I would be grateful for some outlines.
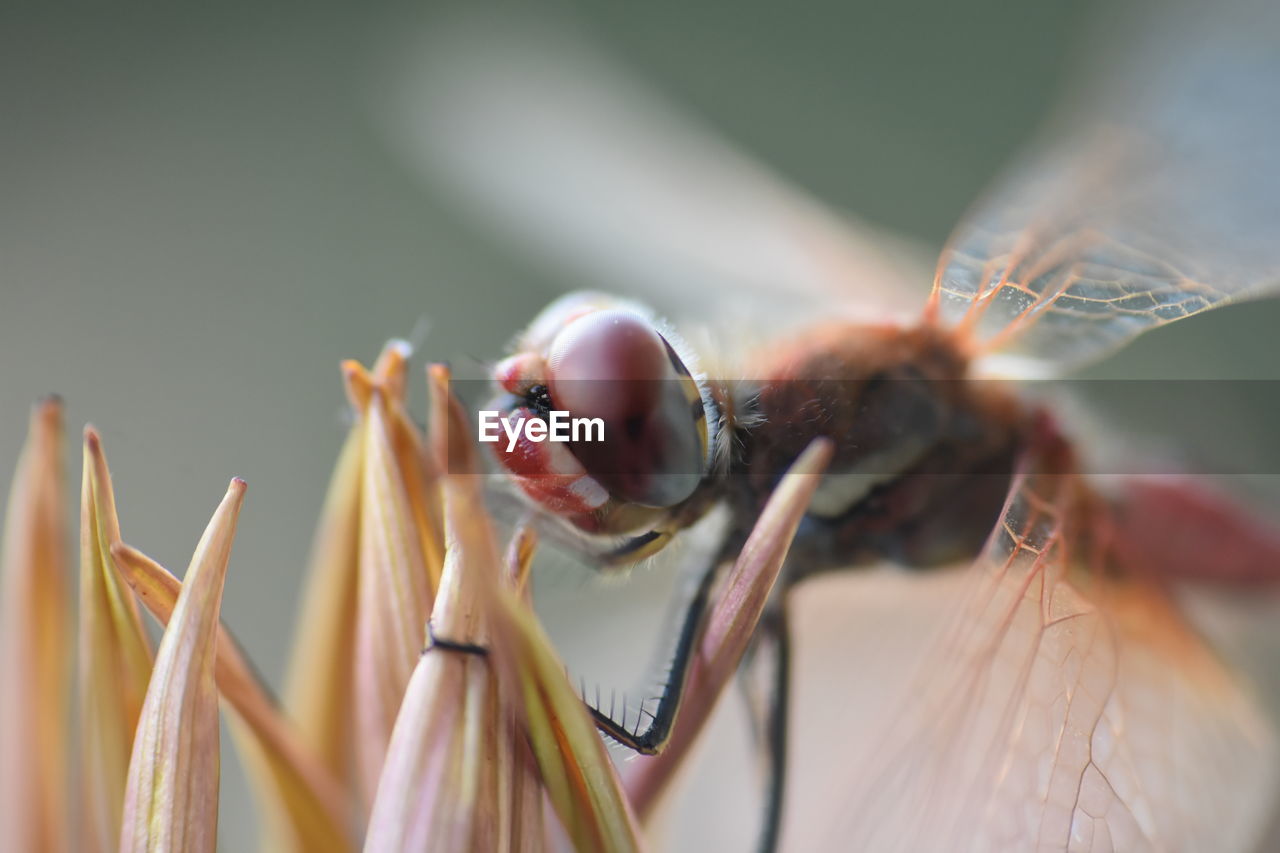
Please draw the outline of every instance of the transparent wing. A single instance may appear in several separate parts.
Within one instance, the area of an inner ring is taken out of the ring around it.
[[[1280,290],[1280,49],[1280,5],[1248,0],[1180,9],[1174,4],[1151,4],[1159,15],[1134,27],[1109,21],[1111,36],[1087,57],[1086,73],[1071,102],[1048,127],[1041,144],[963,222],[940,259],[932,305],[942,320],[972,333],[979,351],[999,350],[1068,367],[1099,357],[1149,329],[1233,301]]]
[[[792,819],[786,837],[800,849],[937,850],[1248,850],[1257,844],[1277,797],[1276,742],[1271,722],[1239,680],[1189,627],[1162,591],[1137,581],[1079,567],[1087,564],[1074,512],[1076,477],[1024,474],[1018,479],[994,536],[976,565],[942,580],[942,595],[900,597],[888,618],[926,632],[905,641],[921,653],[914,679],[882,668],[844,674],[863,685],[860,698],[825,714],[839,723],[822,723],[803,710],[807,672],[798,672],[800,741],[808,725],[823,727],[820,763],[841,768],[836,774],[809,774],[793,765],[795,779],[817,776],[822,790],[809,793],[827,816]],[[936,634],[909,615],[923,600],[926,614],[944,627]],[[889,712],[878,716],[852,710],[855,703]],[[842,667],[857,666],[857,658],[841,657]],[[899,652],[893,664],[907,665]]]
[[[851,224],[724,143],[562,27],[522,19],[474,17],[434,20],[391,106],[388,127],[404,158],[430,182],[453,193],[487,224],[536,255],[571,285],[648,296],[659,308],[711,314],[742,304],[747,315],[769,314],[772,321],[803,308],[811,316],[817,299],[825,312],[919,312],[929,278],[906,243]]]

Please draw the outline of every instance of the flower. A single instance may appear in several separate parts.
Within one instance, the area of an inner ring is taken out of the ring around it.
[[[0,850],[56,850],[66,848],[68,825],[62,813],[68,786],[66,762],[69,743],[65,733],[69,709],[69,670],[72,633],[69,600],[70,582],[62,521],[61,404],[51,397],[36,405],[31,417],[29,438],[16,470],[4,532],[0,587],[0,735]]]
[[[831,448],[812,447],[785,482],[739,560],[699,647],[672,752],[653,761],[624,789],[607,749],[530,606],[529,569],[537,540],[532,528],[519,529],[502,556],[484,505],[478,462],[470,443],[446,439],[468,433],[464,413],[449,391],[447,368],[429,368],[429,428],[419,429],[406,407],[408,347],[393,341],[370,370],[348,361],[342,374],[356,418],[334,472],[318,529],[283,705],[275,701],[220,620],[221,596],[246,485],[232,479],[181,580],[122,538],[102,436],[90,426],[84,433],[78,626],[74,627],[62,515],[61,404],[53,397],[36,405],[7,510],[3,564],[4,620],[0,624],[0,740],[0,848],[7,850],[215,850],[219,783],[218,709],[221,704],[265,818],[264,848],[275,850],[539,850],[561,834],[580,850],[638,851],[645,840],[641,822],[686,752],[742,656],[807,501]],[[78,632],[78,754],[70,751],[70,661],[73,632]],[[143,609],[164,628],[156,648],[144,628]],[[68,779],[82,779],[77,798]]]

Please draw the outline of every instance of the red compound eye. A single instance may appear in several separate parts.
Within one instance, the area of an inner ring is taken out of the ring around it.
[[[670,507],[690,496],[700,480],[705,452],[705,422],[696,387],[664,339],[643,319],[624,311],[600,310],[571,321],[554,338],[547,357],[549,391],[553,408],[567,411],[572,418],[600,418],[604,424],[604,441],[574,441],[572,451],[591,475],[617,500],[654,507]]]

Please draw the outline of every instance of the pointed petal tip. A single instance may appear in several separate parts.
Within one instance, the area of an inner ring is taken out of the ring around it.
[[[385,343],[384,348],[384,352],[394,352],[396,356],[402,359],[407,359],[411,357],[414,351],[413,345],[409,340],[401,338],[392,338]]]
[[[61,398],[51,394],[38,400],[33,404],[30,414],[28,427],[29,444],[46,459],[47,465],[60,453],[61,438],[63,434],[63,406]]]
[[[64,405],[63,398],[59,395],[52,393],[39,398],[34,405],[34,416],[38,419],[45,422],[54,421],[60,421]]]
[[[184,849],[194,851],[216,850],[220,766],[217,693],[215,675],[217,641],[223,588],[235,526],[241,490],[234,480],[197,546],[159,648],[138,723],[129,762],[120,833],[120,850]]]
[[[402,339],[390,339],[384,346],[374,366],[374,374],[385,375],[388,370],[397,370],[412,354],[412,346],[406,341]]]
[[[111,545],[121,540],[110,475],[99,433],[90,425],[84,429],[84,475],[82,483],[78,686],[82,705],[96,709],[93,715],[81,715],[79,748],[81,768],[82,846],[88,849],[111,849],[119,840],[121,810],[132,743],[152,670],[152,648],[141,621],[134,596],[109,565]]]
[[[424,643],[424,626],[434,598],[435,560],[428,555],[443,548],[430,544],[434,535],[425,535],[427,511],[425,501],[429,488],[416,434],[407,426],[408,418],[401,405],[404,373],[394,353],[379,359],[364,417],[360,492],[355,641],[355,695],[353,700],[359,776],[366,802],[371,801],[399,705]]]
[[[822,473],[830,461],[835,449],[835,442],[828,437],[819,437],[814,439],[798,459],[793,469],[794,473],[812,474],[817,473]]]
[[[373,393],[374,379],[361,363],[355,360],[348,359],[341,363],[342,380],[347,398],[354,409],[359,413],[363,413],[367,408]]]
[[[250,778],[262,795],[267,818],[274,821],[279,833],[276,840],[290,839],[291,849],[342,853],[352,848],[345,827],[345,800],[338,778],[317,760],[270,697],[225,627],[219,627],[216,641],[215,680],[220,694],[233,711],[231,731]],[[111,545],[111,554],[123,576],[159,622],[167,627],[184,584],[159,564],[128,544],[120,542]],[[276,849],[282,845],[267,845],[262,849]]]
[[[3,535],[0,541],[0,713],[0,850],[61,850],[67,848],[68,818],[66,796],[68,740],[63,726],[69,717],[69,668],[74,619],[69,593],[72,587],[65,544],[62,407],[60,397],[48,396],[35,401],[30,410],[27,437],[15,466],[7,503],[0,508]]]
[[[406,391],[406,379],[408,360],[412,353],[412,347],[402,340],[394,339],[386,344],[374,365],[372,373],[376,384],[380,386],[393,398],[403,401]]]
[[[447,385],[451,375],[451,371],[449,365],[444,362],[435,362],[427,365],[428,380],[434,386]]]
[[[446,364],[434,363],[427,366],[430,405],[428,434],[432,436],[434,445],[433,452],[441,471],[450,475],[470,475],[479,472],[481,467],[472,442],[466,437],[470,435],[468,417],[460,401],[450,392],[451,371]]]

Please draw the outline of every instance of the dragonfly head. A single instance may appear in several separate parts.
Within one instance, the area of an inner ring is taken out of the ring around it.
[[[493,366],[493,378],[501,390],[492,407],[502,424],[502,434],[491,445],[501,467],[535,507],[562,519],[584,536],[608,538],[623,562],[638,559],[659,549],[670,536],[669,523],[696,493],[711,469],[719,423],[716,407],[693,368],[694,357],[675,333],[646,309],[634,303],[597,293],[573,293],[554,302],[515,340],[514,353]]]

